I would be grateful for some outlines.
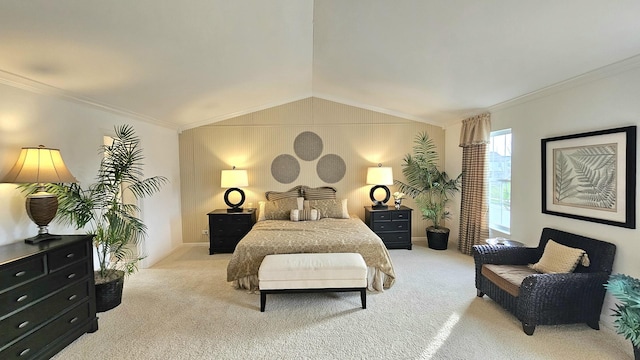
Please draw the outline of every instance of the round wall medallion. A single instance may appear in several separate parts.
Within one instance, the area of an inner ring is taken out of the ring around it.
[[[344,176],[346,172],[346,165],[344,161],[340,156],[333,154],[329,154],[324,156],[318,161],[316,169],[317,173],[321,180],[327,183],[335,183],[341,180]]]
[[[296,180],[300,173],[300,165],[296,158],[291,155],[287,154],[281,154],[275,158],[272,162],[271,167],[271,173],[275,180],[281,183],[287,184],[292,182]]]
[[[317,159],[321,155],[323,148],[323,144],[322,140],[315,132],[306,131],[299,134],[294,141],[294,150],[297,156],[301,159],[307,161],[311,161]]]

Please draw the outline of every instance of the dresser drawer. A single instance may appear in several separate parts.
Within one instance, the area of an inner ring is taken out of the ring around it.
[[[87,255],[87,246],[83,243],[79,243],[73,245],[62,248],[58,250],[53,251],[48,254],[48,262],[50,271],[54,271],[75,262],[85,259]]]
[[[74,329],[77,325],[87,321],[91,315],[89,303],[85,301],[61,316],[38,331],[37,336],[32,336],[24,338],[0,353],[0,358],[9,360],[18,359],[28,359],[35,356],[54,340],[64,334]]]
[[[374,222],[373,227],[373,231],[377,233],[379,232],[398,231],[408,231],[409,227],[409,223],[404,221],[396,221],[394,222]]]
[[[50,297],[34,304],[26,309],[29,311],[20,311],[8,317],[0,322],[0,326],[3,330],[0,334],[0,343],[7,343],[37,327],[41,324],[54,317],[60,312],[76,303],[81,302],[89,296],[88,282],[82,282],[65,289]]]
[[[29,281],[45,275],[45,267],[44,256],[36,256],[29,259],[18,261],[0,270],[0,286],[4,289],[10,288],[15,285]]]
[[[41,278],[21,286],[15,288],[0,295],[0,319],[15,310],[25,306],[67,285],[77,281],[87,274],[86,263],[77,263],[64,271],[60,271],[46,278]]]

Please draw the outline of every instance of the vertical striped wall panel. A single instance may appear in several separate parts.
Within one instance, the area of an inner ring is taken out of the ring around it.
[[[300,184],[311,186],[332,186],[338,189],[338,197],[348,198],[349,212],[364,219],[364,206],[369,205],[369,186],[365,182],[367,168],[380,163],[393,168],[395,178],[403,180],[401,163],[405,154],[411,152],[414,138],[418,132],[425,131],[433,138],[442,156],[444,156],[444,130],[439,127],[316,98],[309,98],[225,121],[184,131],[180,136],[180,154],[182,194],[183,242],[207,242],[209,237],[201,233],[208,228],[207,213],[215,209],[226,207],[223,199],[224,189],[220,188],[220,171],[234,167],[248,170],[249,186],[243,189],[246,194],[245,207],[258,205],[258,201],[264,200],[264,192],[270,190],[283,191]],[[297,158],[293,144],[296,136],[305,131],[313,131],[323,140],[323,149],[320,157],[329,154],[337,154],[346,162],[346,172],[343,178],[335,183],[325,183],[316,175],[317,160],[307,161]],[[271,174],[271,163],[279,154],[290,154],[298,159],[300,166],[300,176],[290,184],[283,184],[276,181]],[[424,237],[425,224],[411,199],[406,199],[406,205],[414,208],[412,233],[414,237]]]

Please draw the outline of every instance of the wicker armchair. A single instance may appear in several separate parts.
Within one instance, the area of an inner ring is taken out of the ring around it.
[[[538,248],[518,247],[508,247],[497,245],[473,245],[473,254],[475,262],[477,296],[481,298],[485,294],[513,314],[522,322],[523,330],[527,335],[533,335],[536,325],[544,325],[578,323],[586,323],[592,328],[598,330],[601,311],[605,293],[603,285],[608,279],[612,269],[616,248],[614,244],[549,228],[543,228]],[[573,273],[551,274],[534,274],[526,276],[520,285],[518,295],[514,296],[484,276],[481,271],[484,264],[516,265],[525,265],[538,262],[549,239],[561,244],[585,250],[589,257],[591,264],[587,268],[579,264]]]

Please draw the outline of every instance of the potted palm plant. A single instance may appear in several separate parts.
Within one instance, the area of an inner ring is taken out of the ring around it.
[[[424,131],[415,136],[413,154],[408,154],[404,156],[402,173],[406,177],[406,182],[394,180],[400,191],[414,199],[424,219],[429,221],[433,224],[425,229],[429,248],[440,250],[446,250],[448,245],[449,229],[440,224],[450,216],[447,206],[450,196],[459,191],[462,174],[453,179],[445,172],[438,169],[437,163],[439,158],[436,147],[431,138]]]
[[[610,276],[609,281],[603,286],[621,303],[617,303],[612,315],[616,318],[614,323],[617,333],[623,335],[626,339],[630,340],[634,348],[634,354],[635,360],[640,360],[640,280],[623,274],[615,274]]]
[[[97,312],[106,311],[120,304],[124,280],[124,276],[136,272],[138,262],[144,258],[137,254],[137,245],[146,236],[146,227],[138,215],[140,210],[135,202],[159,191],[162,185],[168,180],[161,176],[143,178],[143,156],[139,138],[135,134],[134,129],[128,125],[116,126],[112,144],[100,146],[102,158],[95,183],[84,189],[79,184],[50,184],[47,189],[58,196],[59,204],[58,212],[56,217],[57,221],[73,226],[77,229],[84,229],[89,233],[94,235],[94,246],[96,250],[99,268],[95,273]]]

